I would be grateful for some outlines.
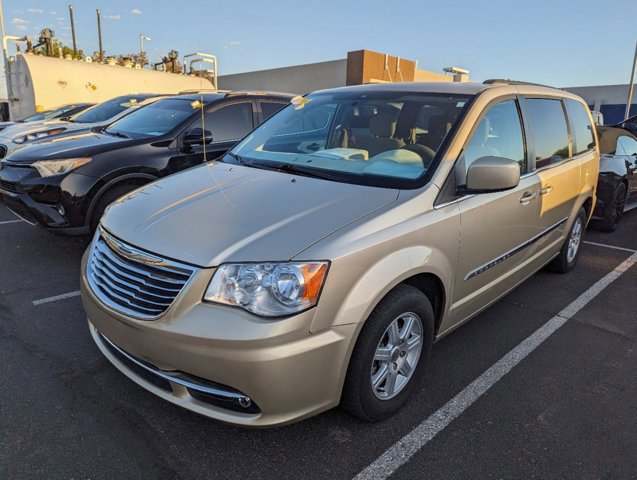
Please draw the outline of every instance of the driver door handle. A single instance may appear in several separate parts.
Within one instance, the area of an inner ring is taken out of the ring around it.
[[[529,204],[530,201],[534,199],[538,196],[538,192],[537,191],[531,192],[526,191],[522,196],[519,201],[521,204],[525,205]]]
[[[551,192],[553,189],[552,185],[548,184],[546,186],[540,189],[540,195],[545,195]]]

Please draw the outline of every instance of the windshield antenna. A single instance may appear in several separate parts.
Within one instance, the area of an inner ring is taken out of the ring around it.
[[[204,108],[203,85],[203,79],[200,75],[200,95],[201,111],[202,133],[203,162],[207,162],[206,149],[206,137]]]

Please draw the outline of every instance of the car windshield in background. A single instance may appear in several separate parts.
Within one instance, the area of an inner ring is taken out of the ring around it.
[[[75,104],[65,105],[43,113],[40,115],[42,115],[38,120],[42,119],[45,120],[49,120],[61,117],[65,113],[75,109],[79,106]]]
[[[320,93],[297,99],[289,106],[258,128],[236,147],[233,151],[244,163],[265,168],[273,168],[346,182],[391,187],[410,185],[424,175],[441,144],[467,104],[471,96],[424,93],[385,92],[381,93]]]
[[[96,123],[105,121],[136,105],[145,99],[146,97],[124,96],[112,99],[94,106],[78,114],[71,118],[71,121],[78,123]]]
[[[22,120],[24,122],[29,122],[33,121],[44,120],[45,119],[45,115],[53,111],[47,111],[45,112],[37,113],[33,115],[27,117]]]
[[[105,132],[108,134],[122,135],[137,138],[160,136],[170,131],[202,107],[200,102],[184,99],[166,99],[155,102],[128,115],[111,125]]]
[[[58,107],[54,109],[41,112],[32,115],[22,120],[24,122],[36,121],[43,120],[50,120],[61,116],[68,111],[75,109],[78,105],[63,105],[65,106]]]

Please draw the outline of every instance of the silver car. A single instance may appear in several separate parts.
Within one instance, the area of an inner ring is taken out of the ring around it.
[[[54,119],[23,123],[15,123],[5,128],[0,131],[0,158],[7,156],[17,148],[34,141],[74,132],[86,131],[99,126],[106,126],[127,115],[142,106],[159,98],[156,94],[132,94],[113,98],[93,106],[77,114],[64,119]]]

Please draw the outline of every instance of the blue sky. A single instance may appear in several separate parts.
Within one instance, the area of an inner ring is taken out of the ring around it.
[[[420,68],[436,71],[451,65],[469,68],[472,79],[511,78],[563,86],[628,83],[637,36],[637,0],[384,0],[319,0],[314,2],[285,0],[256,1],[252,0],[75,0],[74,5],[77,44],[88,54],[98,49],[95,9],[101,9],[104,46],[107,54],[128,53],[138,50],[140,32],[153,38],[144,44],[152,62],[157,61],[172,48],[183,54],[200,50],[218,55],[220,74],[232,73],[343,58],[348,51],[366,48],[418,61]],[[36,36],[43,27],[50,26],[64,43],[71,44],[68,0],[2,0],[7,34]]]

